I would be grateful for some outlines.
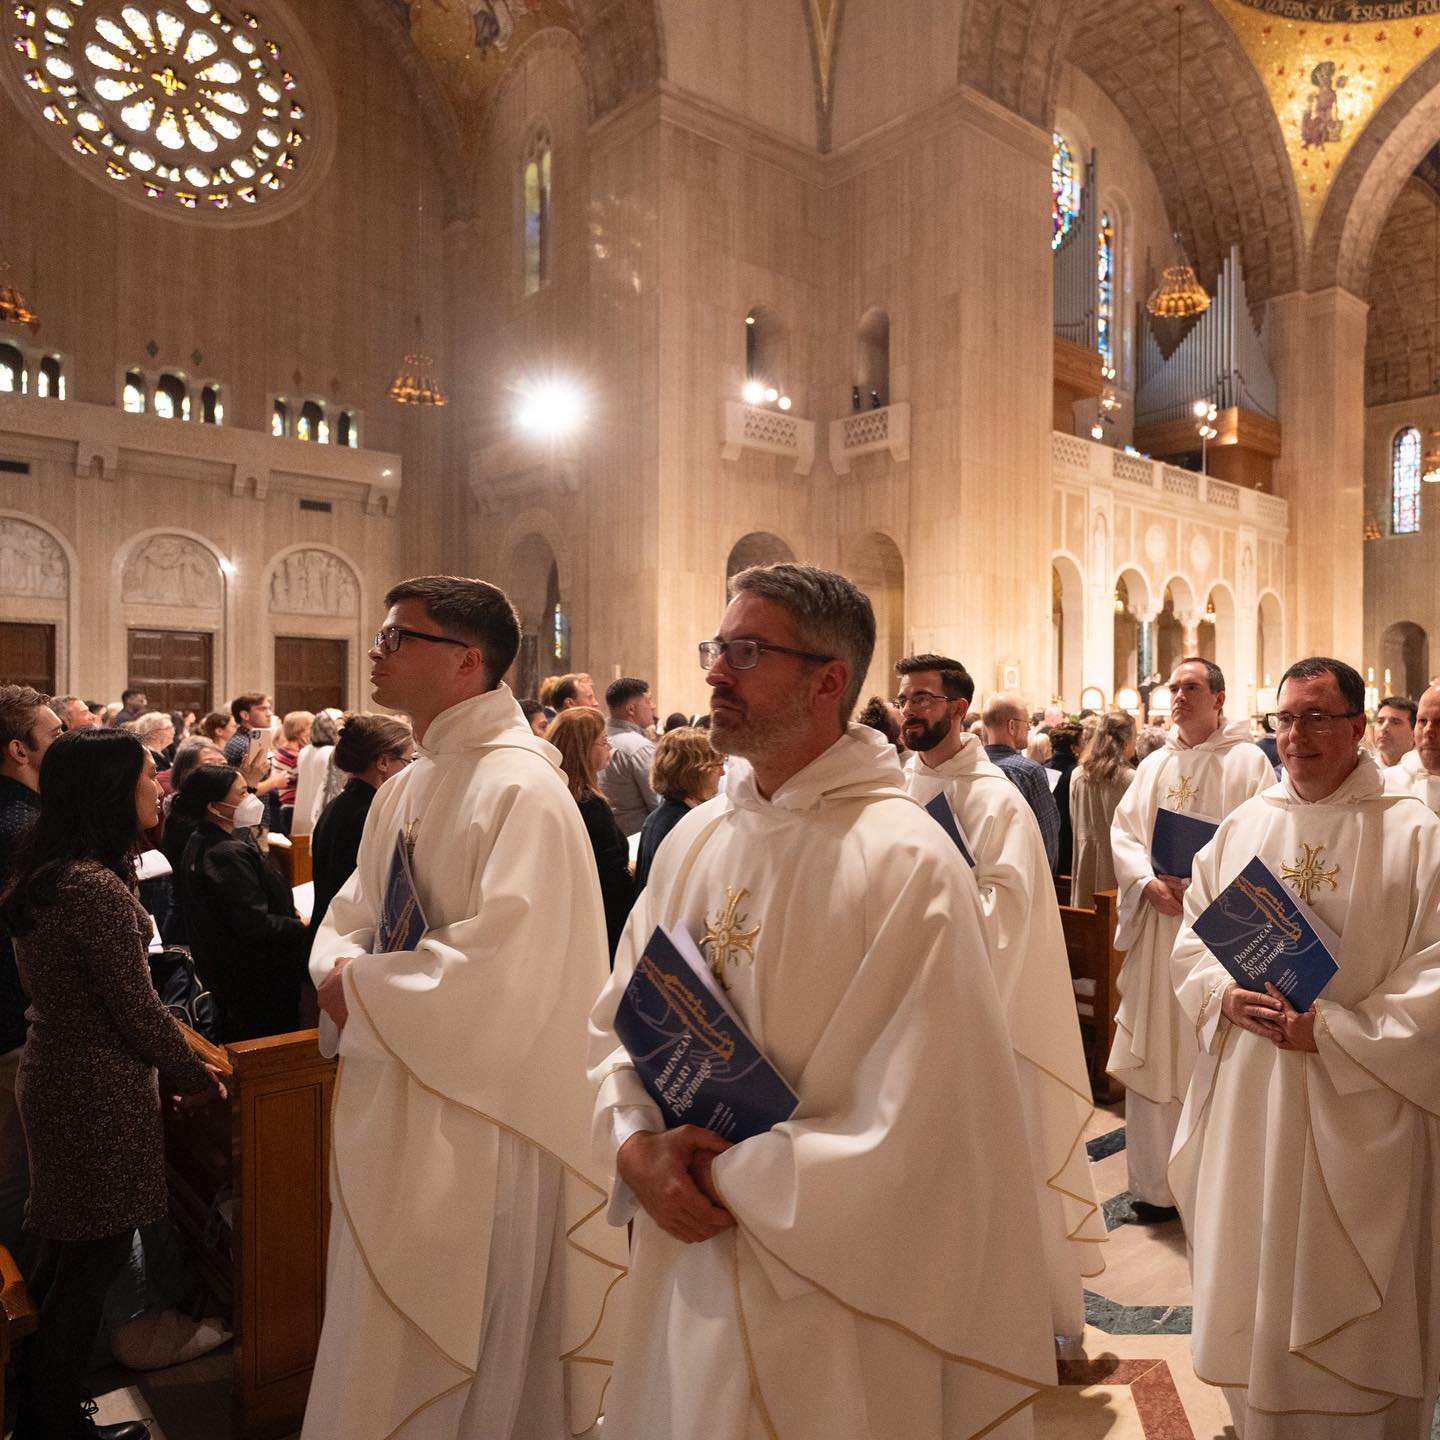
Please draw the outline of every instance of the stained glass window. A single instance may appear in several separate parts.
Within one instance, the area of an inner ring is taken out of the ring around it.
[[[1052,249],[1058,249],[1079,214],[1081,201],[1081,179],[1077,170],[1074,155],[1065,137],[1058,132],[1053,132],[1052,171],[1052,218],[1053,224]]]
[[[525,294],[534,294],[548,278],[550,237],[551,185],[551,152],[548,139],[542,135],[533,140],[524,170],[524,214]]]
[[[1114,324],[1114,285],[1116,254],[1116,238],[1113,218],[1107,210],[1100,217],[1097,239],[1097,347],[1106,368],[1115,367]]]
[[[303,403],[296,429],[296,435],[300,440],[318,443],[329,443],[329,428],[323,404],[313,400],[308,400]]]
[[[1409,427],[1397,433],[1392,446],[1392,534],[1398,535],[1418,532],[1420,527],[1421,453],[1421,435],[1417,428]]]
[[[565,661],[568,649],[568,621],[565,616],[561,602],[557,600],[553,603],[552,614],[552,649],[554,658],[559,661]]]
[[[323,94],[306,86],[298,40],[281,17],[244,10],[229,13],[199,0],[161,5],[149,0],[69,0],[62,4],[8,4],[0,8],[0,42],[21,57],[13,72],[16,97],[61,150],[101,185],[147,209],[247,224],[257,210],[279,213],[321,178],[326,150],[315,143],[317,128],[328,132],[330,107]],[[311,106],[324,112],[322,126]]]

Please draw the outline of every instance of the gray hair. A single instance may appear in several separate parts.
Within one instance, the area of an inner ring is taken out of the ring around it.
[[[781,606],[789,615],[800,647],[841,660],[849,672],[839,711],[841,725],[847,724],[856,706],[872,658],[877,634],[872,604],[858,587],[841,575],[809,565],[786,562],[770,565],[748,567],[730,578],[729,591],[732,598],[746,592]]]
[[[143,740],[148,735],[165,728],[174,729],[174,722],[169,714],[161,711],[148,711],[134,719],[128,728]]]

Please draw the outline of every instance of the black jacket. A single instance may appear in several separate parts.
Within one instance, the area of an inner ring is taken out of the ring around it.
[[[635,898],[635,888],[629,869],[628,841],[618,825],[610,806],[603,796],[593,794],[578,804],[595,858],[605,915],[609,952],[612,965],[617,945]]]
[[[12,777],[0,775],[0,893],[5,889],[12,877],[15,860],[25,839],[39,812],[39,795]],[[20,979],[9,934],[0,922],[0,1053],[6,1053],[24,1045],[27,1034],[26,1011],[29,1003]]]
[[[366,820],[376,792],[366,781],[352,777],[341,792],[324,809],[316,822],[310,843],[314,889],[314,907],[309,929],[311,944],[333,898],[354,871]]]
[[[299,999],[306,976],[308,945],[305,925],[294,913],[293,897],[278,873],[246,836],[230,833],[206,820],[188,841],[178,874],[190,944],[200,978],[213,993],[221,1009],[221,1034],[226,1042],[291,1032],[299,1027]]]

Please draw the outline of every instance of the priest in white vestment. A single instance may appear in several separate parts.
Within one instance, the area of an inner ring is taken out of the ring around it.
[[[1274,785],[1274,772],[1265,754],[1251,741],[1246,721],[1227,723],[1223,714],[1226,681],[1214,663],[1189,656],[1176,665],[1169,681],[1173,724],[1164,746],[1145,757],[1115,813],[1110,835],[1117,882],[1117,949],[1126,954],[1118,979],[1120,998],[1107,1071],[1124,1085],[1128,1187],[1138,1219],[1174,1218],[1166,1168],[1197,1051],[1192,1028],[1181,1014],[1170,981],[1168,963],[1179,927],[1187,877],[1156,877],[1150,856],[1156,813],[1162,808],[1218,822],[1245,800]]]
[[[1055,1337],[1078,1340],[1084,1329],[1083,1279],[1103,1272],[1106,1227],[1096,1196],[1083,1134],[1092,1112],[1090,1088],[1057,899],[1044,844],[1031,808],[1005,774],[988,759],[979,737],[964,733],[964,719],[974,692],[974,681],[959,661],[936,655],[915,655],[898,662],[898,702],[904,714],[903,739],[911,754],[905,765],[906,790],[924,806],[943,792],[973,860],[990,960],[1015,1056],[1042,1224]]]
[[[618,1166],[611,1220],[636,1219],[626,1326],[606,1407],[605,1440],[946,1440],[1031,1435],[1030,1401],[1056,1378],[1048,1292],[1029,1157],[1011,1141],[1024,1125],[1011,1049],[987,959],[974,882],[942,829],[905,794],[895,749],[878,732],[846,724],[875,644],[870,602],[846,579],[806,566],[782,565],[741,571],[717,638],[701,647],[712,695],[712,743],[737,761],[727,793],[691,811],[665,842],[618,951],[615,975],[592,1013],[597,1144]],[[617,1004],[653,926],[682,927],[698,942],[754,1040],[800,1095],[793,1118],[735,1146],[694,1125],[667,1131],[612,1027]]]
[[[415,762],[380,788],[369,813],[356,871],[332,902],[311,954],[325,1033],[341,1025],[332,1136],[331,1211],[325,1318],[303,1430],[304,1440],[565,1440],[594,1427],[609,1371],[605,1313],[608,1294],[625,1271],[624,1237],[603,1223],[609,1175],[591,1159],[584,1046],[589,1003],[607,975],[607,945],[593,856],[552,747],[532,734],[501,676],[517,652],[519,624],[503,593],[479,581],[426,576],[396,586],[370,658],[376,699],[410,714],[419,748]],[[373,954],[392,859],[403,835],[427,929],[415,948]]]
[[[1412,797],[1386,794],[1375,759],[1356,750],[1365,725],[1363,680],[1343,661],[1300,661],[1281,678],[1277,735],[1285,776],[1279,785],[1239,807],[1198,857],[1172,964],[1174,982],[1200,1052],[1169,1171],[1191,1249],[1194,1307],[1192,1348],[1197,1376],[1224,1389],[1243,1440],[1429,1440],[1440,1362],[1440,822]],[[1298,1015],[1271,986],[1264,995],[1238,986],[1190,928],[1199,913],[1258,854],[1308,913],[1338,936],[1337,971],[1309,1011]]]
[[[1440,684],[1427,689],[1419,701],[1414,729],[1415,745],[1398,762],[1383,770],[1385,787],[1389,793],[1415,795],[1434,813],[1440,816]]]

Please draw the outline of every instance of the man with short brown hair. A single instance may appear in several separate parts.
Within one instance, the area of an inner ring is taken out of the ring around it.
[[[1386,789],[1390,793],[1415,795],[1435,813],[1440,816],[1440,683],[1429,687],[1422,695],[1416,709],[1414,729],[1414,747],[1397,762],[1382,772]]]
[[[1375,714],[1375,747],[1382,766],[1387,768],[1396,766],[1415,747],[1416,702],[1406,697],[1388,696],[1381,700]]]

